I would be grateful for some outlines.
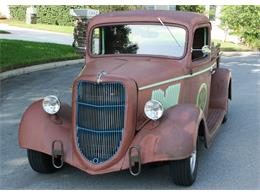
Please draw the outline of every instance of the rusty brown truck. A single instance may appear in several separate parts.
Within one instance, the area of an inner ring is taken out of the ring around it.
[[[191,185],[195,181],[198,167],[198,142],[203,141],[206,148],[210,147],[220,126],[227,118],[229,100],[231,99],[231,72],[227,69],[219,67],[220,50],[211,43],[211,24],[206,16],[197,13],[164,11],[141,11],[118,12],[98,15],[89,20],[87,30],[86,61],[85,66],[73,82],[71,105],[61,102],[54,93],[32,103],[22,117],[19,130],[19,141],[20,147],[27,149],[29,162],[33,170],[42,173],[49,173],[61,168],[64,162],[80,169],[90,174],[101,174],[128,169],[132,175],[138,175],[141,171],[141,166],[149,163],[164,162],[169,164],[169,171],[174,183],[181,185]]]

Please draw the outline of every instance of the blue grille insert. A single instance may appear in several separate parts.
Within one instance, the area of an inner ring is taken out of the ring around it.
[[[103,82],[98,84],[93,82],[83,81],[78,82],[77,110],[77,140],[78,146],[82,154],[86,159],[94,164],[99,164],[104,162],[113,157],[116,153],[121,144],[124,127],[125,99],[125,90],[124,86],[120,83],[113,83]]]

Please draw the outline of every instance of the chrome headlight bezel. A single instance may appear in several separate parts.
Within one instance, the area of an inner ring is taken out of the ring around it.
[[[60,101],[58,97],[53,95],[51,95],[44,97],[44,99],[42,101],[42,107],[45,112],[51,115],[57,114],[60,109],[61,105]]]
[[[144,112],[146,116],[150,119],[155,121],[156,120],[160,119],[162,117],[164,110],[162,103],[156,100],[150,100],[148,101],[147,101],[144,107]]]

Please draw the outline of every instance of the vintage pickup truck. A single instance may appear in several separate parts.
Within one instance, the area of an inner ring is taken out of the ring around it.
[[[210,146],[221,124],[227,120],[228,103],[231,98],[231,72],[227,69],[219,67],[220,52],[218,47],[214,47],[211,43],[211,24],[206,16],[197,13],[165,11],[141,11],[118,12],[98,15],[89,20],[87,35],[86,64],[73,83],[71,106],[60,101],[58,97],[52,94],[31,104],[23,115],[19,129],[19,143],[20,147],[27,149],[29,162],[33,170],[42,173],[49,173],[61,168],[64,162],[80,169],[90,174],[101,174],[128,169],[132,175],[138,175],[141,171],[141,165],[149,163],[166,162],[170,167],[169,171],[174,183],[180,185],[192,185],[196,178],[198,163],[198,140],[203,141],[206,148]]]

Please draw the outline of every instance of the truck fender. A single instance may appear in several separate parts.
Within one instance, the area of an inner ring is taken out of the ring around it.
[[[21,120],[19,128],[19,144],[21,148],[29,149],[45,153],[51,155],[52,153],[52,142],[55,140],[61,140],[63,144],[64,150],[64,154],[66,162],[71,162],[71,153],[72,149],[71,146],[72,132],[71,111],[71,107],[63,102],[59,111],[56,115],[50,115],[45,112],[42,108],[42,100],[39,100],[32,103],[27,109],[24,113]]]
[[[131,146],[139,146],[141,153],[141,160],[142,164],[152,162],[158,161],[177,160],[184,159],[190,156],[193,151],[195,150],[197,141],[199,125],[202,120],[205,120],[203,113],[199,108],[194,105],[190,104],[179,104],[175,106],[166,110],[162,117],[159,121],[152,121],[139,131],[132,143]],[[127,166],[128,158],[126,159],[124,166]],[[153,129],[152,126],[156,126]]]
[[[210,100],[209,104],[211,108],[215,108],[227,110],[227,99],[230,99],[231,101],[232,93],[231,88],[232,82],[231,84],[232,80],[231,71],[227,69],[223,68],[218,68],[217,70],[216,68],[215,74],[213,74],[211,82],[210,99]]]

